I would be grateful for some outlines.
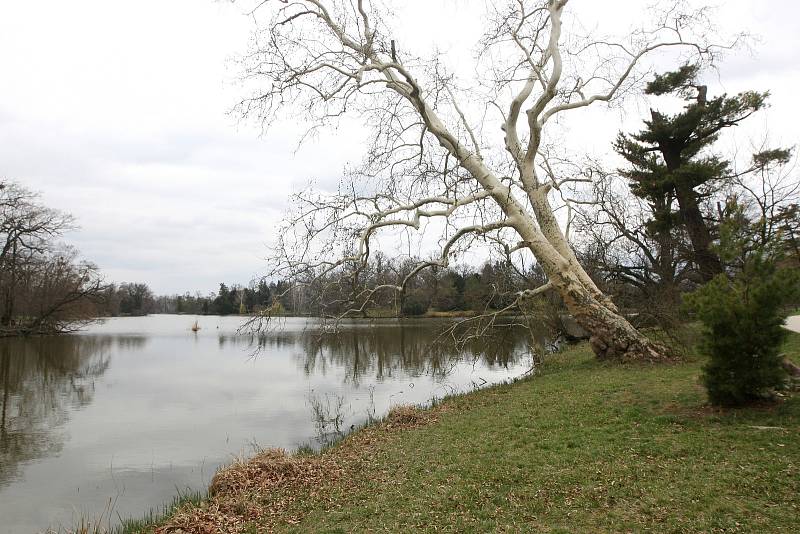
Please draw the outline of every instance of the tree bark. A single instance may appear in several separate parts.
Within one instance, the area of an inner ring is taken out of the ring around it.
[[[584,281],[589,276],[578,263],[572,264],[558,252],[545,236],[544,228],[540,231],[529,217],[516,228],[540,263],[552,285],[562,298],[569,312],[575,319],[590,335],[590,346],[598,359],[624,361],[642,361],[653,362],[670,360],[673,356],[667,347],[651,340],[637,330],[625,317],[620,314],[615,306],[605,304],[611,300],[601,292],[602,298],[595,296],[599,291],[594,284],[588,288]],[[548,229],[549,234],[561,230],[557,227]],[[550,224],[557,224],[554,218]]]
[[[651,340],[641,333],[624,317],[618,312],[611,309],[595,298],[572,272],[567,272],[562,275],[550,275],[550,279],[570,312],[580,326],[590,333],[590,346],[599,360],[644,361],[652,362],[669,360],[672,356],[668,348]]]
[[[687,229],[692,245],[694,258],[703,282],[709,281],[715,276],[723,272],[722,264],[718,256],[711,248],[713,240],[701,212],[693,189],[685,184],[676,181],[675,188],[681,217]]]
[[[574,252],[556,219],[547,198],[548,187],[541,186],[531,195],[533,208],[538,224],[547,240],[568,263],[570,268],[577,274],[583,284],[596,300],[613,312],[618,312],[617,307],[610,298],[601,291],[580,264]]]
[[[11,260],[8,264],[8,280],[4,297],[2,313],[0,316],[0,326],[7,328],[11,326],[14,318],[14,303],[16,287],[17,249],[17,244],[15,240],[11,247]]]

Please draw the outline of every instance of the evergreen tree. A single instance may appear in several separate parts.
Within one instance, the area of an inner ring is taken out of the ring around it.
[[[703,380],[712,404],[731,406],[747,404],[762,398],[781,384],[785,376],[780,348],[787,332],[783,327],[784,317],[782,307],[794,300],[798,294],[799,272],[795,269],[778,269],[776,263],[759,251],[746,258],[743,270],[734,278],[721,274],[686,298],[690,306],[694,309],[704,326],[701,350],[710,360],[704,368]]]
[[[645,93],[649,95],[673,95],[682,97],[688,102],[683,110],[675,114],[667,114],[652,110],[650,120],[645,121],[646,129],[632,135],[619,134],[615,148],[631,165],[621,173],[630,180],[632,192],[649,203],[652,210],[652,218],[648,229],[667,255],[675,253],[674,230],[679,223],[686,230],[692,249],[691,259],[696,265],[702,280],[707,281],[723,271],[722,262],[713,249],[716,229],[701,210],[702,201],[729,172],[729,162],[703,151],[717,140],[722,130],[736,125],[766,105],[768,93],[749,91],[730,97],[724,94],[708,100],[707,87],[698,83],[699,65],[685,65],[677,71],[657,75],[646,87]],[[788,159],[789,150],[769,150],[753,156],[754,168],[762,168],[774,162]]]
[[[762,398],[781,385],[785,375],[780,347],[787,333],[783,326],[787,306],[795,304],[800,292],[800,271],[785,264],[785,251],[779,239],[761,242],[753,238],[755,223],[746,217],[740,206],[728,205],[720,225],[720,239],[714,250],[728,267],[727,273],[718,275],[710,282],[686,297],[689,307],[694,310],[704,326],[700,349],[710,360],[704,368],[703,380],[712,403],[722,405],[742,405]]]
[[[238,307],[234,303],[231,292],[225,283],[221,283],[217,297],[214,300],[214,308],[216,313],[220,315],[227,315],[235,313]]]
[[[480,274],[476,273],[472,273],[467,277],[465,282],[464,297],[465,307],[469,310],[482,311],[486,303],[488,290],[481,280]]]
[[[272,297],[271,293],[270,288],[266,281],[260,280],[258,284],[257,289],[255,293],[255,304],[262,307],[269,307],[272,303]]]

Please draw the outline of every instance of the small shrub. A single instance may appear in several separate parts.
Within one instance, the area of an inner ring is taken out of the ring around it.
[[[760,255],[755,255],[747,261],[739,275],[732,279],[722,274],[687,297],[687,303],[704,325],[700,347],[701,352],[710,358],[704,369],[703,380],[712,404],[727,406],[743,405],[765,397],[773,389],[781,385],[785,376],[779,351],[786,334],[783,324],[782,308],[798,294],[798,273],[794,270],[778,270],[773,262],[766,260]]]
[[[405,316],[419,316],[424,314],[428,310],[429,302],[418,296],[413,294],[406,297],[402,307],[402,314]]]

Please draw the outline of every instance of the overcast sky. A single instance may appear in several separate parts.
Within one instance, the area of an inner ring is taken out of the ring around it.
[[[70,0],[39,0],[24,2],[0,1],[0,175],[42,192],[46,204],[75,214],[81,227],[67,237],[89,259],[97,263],[110,281],[145,281],[158,293],[214,290],[220,281],[246,283],[263,269],[266,250],[290,192],[312,180],[334,184],[344,164],[359,159],[358,132],[325,134],[297,149],[297,129],[283,123],[263,136],[253,125],[241,125],[227,113],[243,92],[234,82],[237,72],[230,59],[245,50],[252,22],[238,5],[208,0]],[[738,52],[721,63],[717,89],[732,92],[746,89],[771,90],[772,108],[753,121],[752,132],[768,131],[775,144],[794,145],[798,141],[796,93],[800,83],[798,25],[800,5],[791,0],[747,1],[718,1],[721,24],[730,31],[745,30],[760,36],[753,53]],[[454,47],[481,25],[466,2],[455,0],[406,1],[397,28],[421,46]],[[585,20],[602,27],[641,5],[640,0],[605,2],[571,0],[570,9],[586,11]],[[609,125],[610,130],[586,137],[605,147],[618,125]],[[412,17],[414,8],[437,4],[432,18]],[[443,23],[441,36],[432,30]],[[629,121],[641,115],[634,111]]]

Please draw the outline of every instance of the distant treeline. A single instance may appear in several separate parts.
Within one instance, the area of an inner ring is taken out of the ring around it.
[[[152,313],[165,313],[215,315],[248,314],[273,305],[272,295],[284,290],[283,284],[268,284],[262,281],[247,287],[241,285],[220,283],[218,292],[204,295],[198,292],[194,294],[156,296],[146,283],[133,283],[111,284],[105,289],[100,310],[101,315],[110,316],[144,315]]]
[[[349,278],[330,277],[311,285],[291,285],[285,281],[269,282],[263,280],[246,285],[221,283],[217,292],[205,295],[200,293],[156,296],[145,283],[126,283],[108,286],[104,292],[102,314],[112,316],[163,313],[214,315],[249,314],[265,310],[281,315],[326,315],[340,313],[348,309]],[[479,267],[465,266],[424,270],[410,280],[403,294],[388,290],[374,294],[368,307],[369,313],[387,316],[418,316],[430,312],[453,312],[495,310],[509,305],[514,299],[517,292],[542,283],[541,274],[534,270],[524,273],[506,262],[488,262]],[[366,268],[360,282],[370,284],[392,283],[407,269],[413,268],[414,261],[394,261],[381,257]]]

